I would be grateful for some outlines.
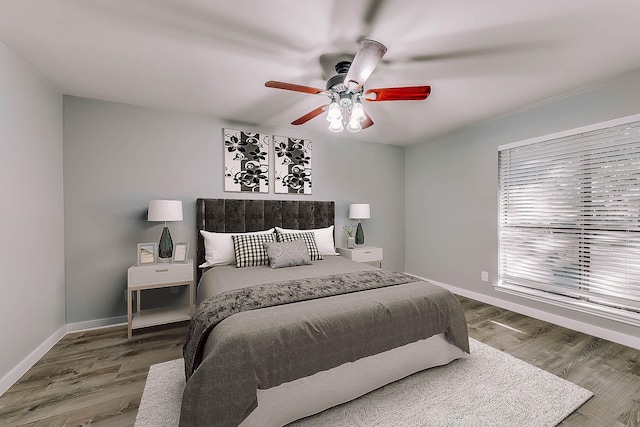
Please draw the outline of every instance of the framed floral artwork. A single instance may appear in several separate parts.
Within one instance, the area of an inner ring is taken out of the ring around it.
[[[269,159],[269,135],[224,128],[223,132],[224,150],[224,191],[233,192],[251,192],[268,193]]]
[[[275,182],[275,193],[286,194],[312,194],[312,142],[308,140],[298,139],[282,136],[274,136]]]

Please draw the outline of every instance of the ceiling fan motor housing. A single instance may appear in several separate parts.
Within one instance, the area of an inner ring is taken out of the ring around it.
[[[328,90],[332,90],[337,93],[341,93],[347,91],[347,87],[344,83],[345,78],[351,66],[351,61],[339,61],[335,66],[335,70],[338,74],[332,77],[327,81],[326,88]]]
[[[346,76],[346,73],[342,74],[339,74],[332,77],[328,80],[326,85],[326,89],[333,91],[337,93],[345,92],[347,89],[346,85],[344,85],[344,80]]]
[[[352,62],[350,61],[341,61],[336,64],[335,69],[338,74],[346,74],[349,70],[351,66]]]

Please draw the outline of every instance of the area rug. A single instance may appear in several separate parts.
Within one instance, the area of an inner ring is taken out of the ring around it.
[[[529,426],[534,427],[555,426],[593,396],[592,392],[473,339],[470,339],[471,355],[455,361],[445,366],[429,369],[383,387],[352,401],[290,424],[297,427],[328,426],[337,427],[374,426],[381,427],[404,426],[408,427],[481,426]],[[178,425],[181,398],[184,387],[184,365],[181,359],[151,366],[135,424],[136,427],[174,427]]]

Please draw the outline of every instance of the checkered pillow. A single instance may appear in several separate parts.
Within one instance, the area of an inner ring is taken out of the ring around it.
[[[274,232],[270,234],[264,234],[232,235],[237,268],[253,266],[267,265],[269,261],[267,252],[263,245],[264,242],[276,242],[276,236]]]
[[[307,246],[309,253],[310,258],[312,261],[319,260],[323,260],[323,258],[319,251],[315,240],[315,236],[313,232],[300,232],[298,233],[277,233],[277,238],[278,242],[287,242],[296,240],[300,239],[304,240]]]

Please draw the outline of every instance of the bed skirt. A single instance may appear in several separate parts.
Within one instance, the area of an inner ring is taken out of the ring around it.
[[[445,340],[442,333],[413,343],[355,361],[265,390],[258,390],[258,406],[240,425],[240,427],[280,427],[299,419],[318,413],[329,408],[352,400],[380,387],[428,368],[445,365],[465,355],[463,351]]]

